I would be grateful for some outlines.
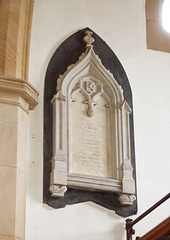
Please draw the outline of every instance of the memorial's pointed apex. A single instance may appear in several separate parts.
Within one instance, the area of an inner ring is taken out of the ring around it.
[[[83,38],[84,42],[88,43],[86,45],[86,47],[89,47],[93,45],[91,44],[95,41],[93,37],[92,36],[93,32],[91,31],[86,31],[85,33],[85,37]]]

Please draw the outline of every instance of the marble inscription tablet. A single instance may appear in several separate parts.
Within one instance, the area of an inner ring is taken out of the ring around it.
[[[96,106],[94,108],[94,116],[90,118],[87,114],[87,110],[88,106],[83,102],[85,102],[85,98],[82,93],[78,92],[76,95],[76,101],[72,103],[72,112],[71,145],[72,151],[71,157],[72,167],[70,168],[72,173],[85,174],[103,177],[107,177],[111,178],[111,152],[110,129],[110,112],[109,108],[106,108],[106,102],[103,97],[99,96],[96,102]]]

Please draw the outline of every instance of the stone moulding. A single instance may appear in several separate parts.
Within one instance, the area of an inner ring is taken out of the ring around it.
[[[50,178],[50,187],[49,189],[52,197],[61,198],[67,190],[67,187],[72,188],[94,191],[116,192],[120,195],[119,200],[122,205],[132,205],[135,198],[135,182],[133,178],[133,170],[131,162],[129,116],[131,110],[123,95],[123,89],[114,78],[111,72],[106,69],[99,58],[94,52],[92,43],[94,42],[94,38],[92,36],[92,32],[87,31],[83,40],[86,42],[86,51],[82,53],[77,63],[69,65],[64,74],[59,76],[57,83],[56,93],[51,101],[53,105],[53,156],[51,161],[52,167]],[[87,115],[91,118],[94,116],[95,112],[96,99],[101,96],[105,99],[106,103],[105,107],[108,108],[110,115],[108,121],[110,125],[110,132],[111,140],[110,144],[111,148],[111,177],[95,176],[79,173],[72,172],[72,141],[70,132],[72,127],[71,120],[72,102],[76,102],[74,95],[79,92],[85,97],[84,104],[88,105]]]
[[[38,102],[38,97],[39,93],[37,92],[31,84],[26,81],[18,79],[14,79],[0,76],[0,102],[3,103],[14,105],[16,105],[20,107],[29,114],[29,110],[32,110],[37,106]]]

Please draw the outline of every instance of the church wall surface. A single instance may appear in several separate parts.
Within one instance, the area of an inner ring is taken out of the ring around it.
[[[28,148],[27,171],[26,236],[26,240],[86,240],[100,240],[107,239],[124,240],[125,236],[124,224],[126,219],[115,214],[115,212],[104,208],[91,202],[81,203],[68,206],[62,209],[54,209],[42,203],[43,199],[43,107],[45,74],[47,69],[48,64],[54,52],[67,37],[81,29],[88,27],[92,29],[105,41],[118,57],[122,64],[127,74],[133,93],[134,123],[136,158],[137,188],[138,202],[138,215],[131,216],[134,219],[161,198],[169,192],[168,183],[170,180],[168,172],[170,151],[169,145],[170,139],[170,102],[169,85],[170,73],[169,69],[170,63],[170,58],[169,54],[147,50],[146,43],[145,14],[145,1],[118,0],[95,0],[77,1],[73,0],[67,1],[57,0],[35,0],[33,18],[30,53],[29,81],[39,91],[39,104],[35,110],[29,115],[28,126]],[[137,235],[142,235],[168,216],[167,210],[169,203],[167,202],[135,227]]]

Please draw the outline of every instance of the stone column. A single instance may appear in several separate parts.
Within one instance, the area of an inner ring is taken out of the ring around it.
[[[1,0],[0,3],[0,240],[25,240],[25,213],[26,171],[27,145],[27,120],[29,111],[34,109],[38,102],[38,94],[31,84],[28,83],[28,67],[31,24],[33,4],[33,0]]]
[[[31,85],[25,81],[1,77],[0,80],[0,240],[24,239],[25,231],[25,202],[26,180],[26,167],[25,169],[27,153],[27,115],[37,104],[37,93]]]
[[[1,0],[0,3],[0,75],[5,76],[27,80],[28,80],[28,68],[29,56],[30,40],[30,36],[32,20],[33,4],[33,0]]]

